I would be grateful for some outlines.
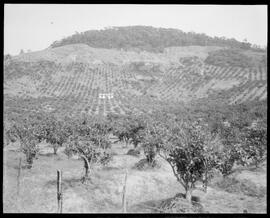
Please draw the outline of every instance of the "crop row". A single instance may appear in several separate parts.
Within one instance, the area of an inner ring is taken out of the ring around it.
[[[127,67],[121,67],[103,65],[95,68],[84,64],[73,63],[63,67],[55,66],[53,67],[55,71],[47,70],[47,66],[37,74],[43,76],[43,81],[38,90],[37,98],[43,98],[47,96],[50,100],[45,102],[37,108],[41,109],[46,105],[50,105],[55,111],[67,112],[75,114],[83,112],[98,114],[106,114],[111,112],[120,113],[125,113],[132,110],[136,110],[141,111],[146,109],[146,102],[154,103],[146,96],[141,97],[130,94],[127,90],[131,88],[136,90],[142,93],[146,91],[150,93],[154,93],[158,100],[165,101],[178,101],[185,97],[192,97],[204,87],[209,90],[215,85],[215,80],[224,81],[234,79],[241,83],[237,85],[239,87],[231,97],[229,102],[243,102],[251,100],[262,100],[267,98],[266,69],[260,68],[249,69],[245,68],[229,67],[225,68],[208,65],[204,66],[204,73],[200,74],[198,67],[196,64],[183,68],[172,68],[167,72],[165,72],[163,78],[158,82],[148,85],[142,86],[136,81],[135,72],[133,72]],[[103,99],[99,98],[99,94],[112,93],[114,98],[109,99],[107,98]],[[28,93],[22,93],[22,97],[26,100],[29,98]]]

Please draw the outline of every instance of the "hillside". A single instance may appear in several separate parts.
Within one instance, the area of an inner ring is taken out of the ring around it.
[[[260,62],[264,54],[259,53],[257,60],[253,58],[253,66],[243,53],[238,59],[230,58],[231,51],[220,47],[204,46],[168,47],[161,53],[126,51],[121,51],[113,49],[92,48],[84,44],[74,44],[15,56],[9,61],[5,61],[4,80],[4,94],[7,107],[17,107],[23,110],[47,110],[46,108],[56,112],[68,112],[76,115],[82,112],[104,115],[111,112],[122,113],[132,110],[144,111],[165,103],[188,102],[203,98],[220,98],[222,102],[231,104],[259,100],[265,100],[267,96],[267,74],[266,65]],[[9,101],[9,99],[20,97],[15,101]],[[244,51],[240,50],[235,55]]]
[[[252,44],[245,42],[240,42],[234,39],[227,39],[224,37],[211,37],[204,34],[200,34],[192,32],[186,33],[178,29],[155,28],[150,26],[128,26],[126,27],[117,27],[107,28],[103,30],[92,30],[80,33],[75,34],[59,41],[55,41],[50,47],[60,47],[65,45],[81,43],[89,45],[90,47],[101,48],[105,48],[112,49],[110,48],[129,50],[143,50],[151,52],[163,52],[165,48],[169,47],[186,46],[190,46],[194,45],[199,46],[212,46],[229,47],[245,49],[250,49]]]
[[[145,51],[127,51],[114,49],[94,48],[89,46],[85,44],[69,44],[61,47],[51,48],[40,51],[22,54],[11,58],[15,61],[24,62],[49,61],[65,64],[68,64],[73,62],[86,63],[90,64],[95,66],[105,64],[121,65],[132,62],[136,62],[140,61],[145,62],[152,62],[164,64],[177,63],[179,62],[179,58],[184,57],[188,57],[197,56],[204,59],[208,56],[209,52],[215,51],[221,49],[221,47],[211,46],[203,47],[205,46],[195,46],[173,47],[169,47],[165,49],[163,53],[153,53]]]
[[[267,54],[263,51],[257,51],[250,49],[243,43],[212,37],[206,45],[200,42],[204,36],[168,29],[158,29],[146,27],[132,27],[89,32],[75,35],[56,43],[44,50],[12,56],[8,55],[4,56],[4,153],[3,208],[5,212],[55,213],[61,204],[57,204],[56,193],[56,170],[62,170],[63,200],[63,213],[115,213],[124,212],[177,213],[241,213],[247,210],[250,213],[266,213],[266,206],[267,108]]]

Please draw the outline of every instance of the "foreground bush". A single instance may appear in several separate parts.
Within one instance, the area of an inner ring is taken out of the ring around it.
[[[108,164],[112,157],[111,153],[108,150],[111,146],[108,135],[109,133],[109,129],[107,125],[102,121],[92,120],[88,124],[86,120],[81,123],[79,121],[73,131],[73,135],[70,136],[66,144],[65,153],[69,156],[73,154],[76,154],[80,156],[84,162],[85,176],[81,179],[84,183],[89,177],[90,171],[93,163],[100,163],[104,165]]]
[[[39,142],[38,137],[36,132],[39,128],[38,124],[35,121],[28,117],[27,117],[22,120],[17,119],[13,124],[10,129],[13,134],[13,138],[14,137],[20,142],[21,148],[20,146],[21,151],[25,154],[26,158],[27,166],[28,169],[32,168],[34,158],[36,157],[38,150],[37,146],[38,142]]]
[[[192,123],[182,122],[171,120],[170,123],[170,128],[163,128],[162,141],[159,154],[169,163],[172,168],[173,172],[176,177],[178,182],[185,188],[185,199],[191,202],[192,193],[195,188],[195,183],[200,180],[202,181],[207,188],[207,182],[211,177],[211,170],[216,167],[216,163],[217,155],[220,151],[215,145],[214,143],[211,143],[211,135],[203,130],[202,126]]]

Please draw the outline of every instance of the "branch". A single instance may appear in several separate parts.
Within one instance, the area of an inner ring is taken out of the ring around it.
[[[172,168],[173,172],[177,179],[177,181],[179,181],[181,185],[185,188],[187,186],[185,186],[183,181],[182,181],[180,177],[179,179],[179,177],[175,171],[174,167],[173,166],[170,161],[167,160],[167,161],[170,165]]]

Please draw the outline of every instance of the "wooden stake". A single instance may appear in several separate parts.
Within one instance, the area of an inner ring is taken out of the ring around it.
[[[57,193],[58,209],[58,213],[62,213],[62,204],[63,206],[62,199],[63,195],[62,194],[62,172],[59,170],[57,170]]]
[[[20,181],[21,167],[21,158],[20,156],[18,169],[17,182],[17,194],[19,197],[20,191]]]
[[[126,210],[126,189],[127,175],[127,170],[126,168],[125,180],[123,188],[122,203],[123,214],[124,213],[128,212]]]

